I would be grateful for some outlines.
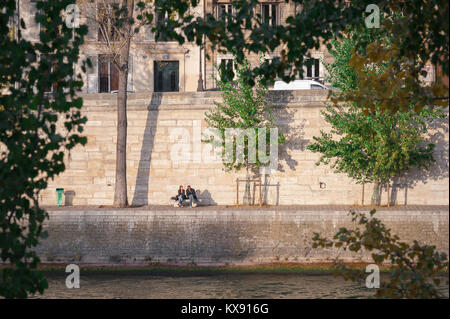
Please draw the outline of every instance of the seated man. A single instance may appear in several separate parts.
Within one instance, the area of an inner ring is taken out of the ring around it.
[[[198,200],[194,189],[189,186],[191,185],[188,185],[186,191],[186,197],[190,200],[190,204],[191,208],[197,206],[197,202]]]

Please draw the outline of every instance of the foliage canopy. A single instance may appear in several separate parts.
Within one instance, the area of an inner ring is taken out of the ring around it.
[[[87,32],[87,27],[81,27],[74,30],[67,27],[61,13],[72,1],[68,0],[54,1],[39,1],[36,6],[40,10],[34,19],[42,25],[38,42],[32,42],[22,38],[21,33],[26,27],[23,20],[14,20],[17,1],[7,0],[0,3],[0,183],[0,238],[1,260],[13,266],[4,268],[0,272],[0,296],[26,298],[29,293],[42,292],[47,286],[47,282],[36,268],[39,258],[31,248],[37,245],[39,239],[47,235],[42,229],[42,225],[48,214],[39,207],[39,193],[47,187],[47,182],[65,170],[64,157],[65,151],[71,149],[77,145],[86,143],[86,138],[79,136],[87,119],[81,115],[82,99],[75,94],[82,89],[81,75],[75,72],[73,66],[79,59],[80,47]],[[86,69],[85,62],[82,62],[82,71]],[[45,93],[51,89],[53,93]]]

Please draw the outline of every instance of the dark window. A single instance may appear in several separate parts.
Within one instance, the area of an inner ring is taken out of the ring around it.
[[[222,78],[224,78],[223,76],[224,72],[226,74],[230,74],[233,70],[233,59],[221,59],[220,65],[220,69],[222,74]]]
[[[154,61],[154,92],[174,92],[179,91],[179,61]]]
[[[307,67],[306,78],[308,79],[312,79],[318,81],[320,80],[320,63],[319,59],[309,59],[311,60],[307,61]]]
[[[227,19],[227,15],[230,16],[231,16],[233,12],[233,8],[231,4],[219,4],[218,7],[218,18],[226,21]]]
[[[262,18],[262,22],[268,24],[272,26],[277,26],[278,24],[278,14],[279,8],[278,4],[263,4],[262,7],[262,14],[261,12]]]
[[[312,76],[312,66],[311,64],[307,64],[307,78],[311,78]]]
[[[158,75],[157,82],[157,89],[154,91],[157,91],[162,92],[163,90],[163,72],[161,71],[157,71],[157,77]]]
[[[170,83],[171,91],[177,91],[176,86],[176,75],[174,71],[173,70],[170,74]]]
[[[162,10],[157,10],[155,16],[156,16],[155,19],[156,24],[159,25],[164,23],[165,14],[162,12],[160,11]]]
[[[225,69],[223,70],[228,70],[233,69],[233,59],[221,59],[221,68]]]
[[[111,60],[109,64],[110,66],[110,91],[118,90],[119,78],[119,71],[115,64],[114,64]]]
[[[109,59],[104,56],[100,56],[99,59],[99,92],[109,92]]]
[[[164,30],[166,29],[161,27],[165,25],[164,24],[166,19],[170,19],[168,13],[164,12],[160,9],[156,9],[154,17],[154,20],[155,24],[160,31],[158,39],[158,42],[164,42],[173,40],[169,38],[167,34],[167,30]]]
[[[270,58],[265,58],[265,61],[269,64],[276,64],[280,62],[281,61],[280,57],[275,56]]]
[[[314,59],[314,76],[318,81],[319,77],[319,59]]]
[[[119,73],[118,69],[111,59],[109,55],[99,55],[98,65],[99,75],[99,93],[109,92],[113,91],[118,90],[118,77]]]

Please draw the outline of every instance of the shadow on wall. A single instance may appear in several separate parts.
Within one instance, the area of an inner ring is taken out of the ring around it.
[[[408,189],[416,186],[420,182],[424,184],[428,183],[430,181],[436,181],[450,177],[449,176],[449,143],[446,137],[449,133],[448,120],[448,110],[446,110],[446,118],[436,120],[436,121],[429,126],[429,131],[434,132],[433,134],[430,134],[429,138],[425,140],[424,144],[428,144],[431,143],[435,145],[433,155],[435,163],[431,164],[429,170],[421,169],[414,169],[408,172],[403,176],[397,177],[393,179],[390,197],[390,205],[400,204],[404,205],[408,205]],[[399,198],[399,193],[403,188],[403,198]],[[387,189],[384,188],[382,193]]]
[[[262,204],[265,205],[269,204],[279,206],[280,190],[280,182],[270,184],[270,175],[265,173],[263,178],[261,188]],[[259,182],[253,182],[252,199],[252,205],[259,205]],[[269,196],[271,200],[273,197],[268,195],[271,194],[273,189],[275,192],[275,199],[269,203]]]
[[[295,120],[295,109],[288,110],[288,103],[295,98],[291,91],[269,91],[268,100],[272,106],[275,123],[286,138],[286,143],[279,146],[279,161],[278,170],[285,173],[285,166],[281,163],[283,162],[292,170],[296,170],[298,163],[287,151],[305,151],[306,147],[310,140],[304,138],[304,134],[305,120]]]
[[[156,127],[157,125],[159,110],[159,105],[161,104],[162,94],[153,92],[152,95],[151,101],[148,107],[148,110],[140,156],[136,179],[134,195],[132,201],[132,206],[148,205],[149,183],[151,159],[155,140]]]
[[[77,193],[73,190],[68,190],[64,192],[64,206],[73,206],[73,201],[76,194]]]
[[[278,171],[285,172],[287,167],[291,170],[295,171],[298,163],[289,153],[289,151],[305,151],[307,145],[310,141],[304,138],[304,134],[305,120],[295,120],[295,114],[296,110],[292,109],[288,109],[288,105],[295,97],[291,91],[269,91],[268,96],[268,101],[272,107],[275,123],[281,132],[286,138],[286,143],[279,146],[279,150]],[[280,193],[280,182],[271,181],[271,174],[264,174],[260,177],[263,178],[262,187],[262,198],[263,204],[275,205],[279,205]],[[255,182],[253,185],[253,204],[259,204],[259,192],[258,187]]]
[[[213,200],[213,199],[210,192],[206,189],[202,191],[200,190],[196,190],[196,194],[198,199],[201,201],[202,205],[214,206],[218,204]]]

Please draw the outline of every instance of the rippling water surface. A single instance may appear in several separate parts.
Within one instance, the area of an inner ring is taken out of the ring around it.
[[[64,274],[46,273],[46,277],[49,283],[49,289],[45,291],[44,295],[36,295],[35,298],[166,298],[279,298],[367,298],[374,294],[373,290],[342,279],[329,274],[230,274],[208,275],[150,275],[143,273],[134,273],[130,274],[120,273],[99,273],[81,274],[79,289],[66,289]],[[448,284],[442,287],[441,291],[448,297]],[[448,278],[443,278],[445,282],[448,283]]]

